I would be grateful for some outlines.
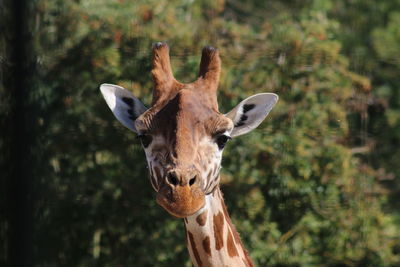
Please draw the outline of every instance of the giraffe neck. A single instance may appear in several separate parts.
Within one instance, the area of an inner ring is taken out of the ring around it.
[[[206,195],[206,202],[204,207],[194,215],[185,218],[186,240],[191,259],[195,266],[199,267],[214,266],[253,266],[247,251],[243,246],[236,230],[232,223],[227,211],[220,188],[218,186],[212,194]]]

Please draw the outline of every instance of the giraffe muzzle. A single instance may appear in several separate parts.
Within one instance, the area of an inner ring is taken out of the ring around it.
[[[205,195],[200,185],[200,179],[195,175],[179,176],[174,171],[166,175],[165,181],[157,193],[157,203],[162,206],[165,210],[175,217],[182,218],[189,216],[195,213],[204,206],[205,202]]]

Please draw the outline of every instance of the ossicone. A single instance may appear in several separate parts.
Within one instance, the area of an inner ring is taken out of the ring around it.
[[[208,83],[208,84],[212,90],[216,90],[218,86],[219,79],[221,67],[221,62],[218,49],[215,48],[210,46],[205,46],[202,51],[202,55],[200,64],[199,73],[199,79],[201,79]]]

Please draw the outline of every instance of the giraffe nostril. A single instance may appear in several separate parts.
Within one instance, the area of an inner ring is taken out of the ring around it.
[[[167,178],[169,182],[170,183],[175,186],[178,184],[178,180],[175,174],[173,173],[169,173]]]
[[[196,179],[196,176],[194,177],[193,178],[189,180],[189,185],[191,186],[195,183]]]

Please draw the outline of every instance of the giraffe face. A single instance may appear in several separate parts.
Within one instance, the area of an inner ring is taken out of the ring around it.
[[[219,112],[216,96],[220,71],[220,60],[218,50],[209,46],[203,49],[198,79],[194,83],[185,84],[178,82],[173,76],[170,64],[168,45],[161,43],[156,43],[153,47],[153,65],[152,74],[154,83],[152,107],[148,109],[126,89],[116,85],[102,84],[100,89],[109,107],[120,122],[128,128],[138,134],[145,152],[149,168],[151,184],[157,193],[157,202],[171,214],[177,217],[186,217],[195,213],[204,206],[206,195],[212,192],[219,183],[219,173],[223,148],[230,138],[244,134],[256,128],[264,119],[278,100],[278,96],[270,93],[265,93],[254,95],[242,101],[232,110],[224,115]]]
[[[157,202],[175,217],[186,217],[198,211],[204,204],[205,195],[211,193],[219,183],[219,173],[223,149],[226,143],[230,138],[230,134],[234,126],[232,120],[206,105],[206,101],[202,101],[202,95],[190,87],[181,89],[172,99],[166,101],[165,105],[155,113],[145,113],[134,122],[145,152],[150,173],[150,181],[157,194]]]

